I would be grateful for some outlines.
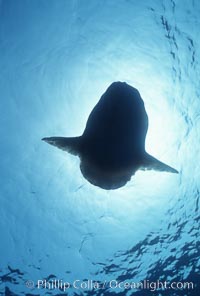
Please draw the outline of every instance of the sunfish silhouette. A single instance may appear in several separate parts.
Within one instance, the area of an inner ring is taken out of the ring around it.
[[[84,131],[81,137],[51,137],[41,139],[48,143],[72,154],[80,157],[80,168],[83,175],[91,184],[95,185],[107,190],[120,188],[128,182],[138,169],[147,170],[155,169],[153,170],[164,171],[174,173],[178,173],[175,169],[161,162],[149,154],[145,150],[145,140],[148,127],[148,118],[143,101],[138,90],[123,82],[114,82],[108,88],[90,114]]]

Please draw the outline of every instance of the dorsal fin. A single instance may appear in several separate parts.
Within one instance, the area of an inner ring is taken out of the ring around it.
[[[165,164],[152,156],[145,152],[145,154],[143,158],[142,163],[141,169],[144,170],[153,170],[166,172],[175,173],[180,173],[177,170]]]
[[[51,145],[55,146],[58,148],[70,153],[74,155],[79,155],[79,154],[81,151],[81,136],[79,137],[48,137],[41,139]]]

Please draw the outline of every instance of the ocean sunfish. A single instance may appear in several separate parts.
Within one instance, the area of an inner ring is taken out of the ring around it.
[[[128,182],[137,170],[152,170],[163,171],[173,173],[179,173],[175,169],[163,163],[147,153],[145,150],[145,140],[148,127],[148,118],[143,101],[138,90],[124,82],[114,82],[107,89],[91,112],[87,121],[85,129],[82,135],[78,137],[50,137],[41,139],[48,143],[79,157],[80,159],[80,169],[83,175],[91,184],[107,190],[120,188]]]

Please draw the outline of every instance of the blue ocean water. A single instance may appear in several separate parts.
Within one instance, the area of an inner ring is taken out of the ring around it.
[[[0,255],[0,295],[116,295],[176,295],[200,295],[200,220],[199,199],[200,175],[199,171],[200,105],[200,65],[200,35],[200,2],[196,0],[86,0],[0,0],[0,87],[1,91],[0,120],[1,141],[0,148],[1,167],[0,188],[0,218],[1,232]],[[126,186],[114,191],[103,190],[88,183],[79,172],[79,159],[40,141],[44,136],[77,136],[82,134],[89,114],[105,90],[114,81],[125,81],[140,90],[149,118],[149,130],[147,136],[147,151],[164,162],[179,170],[179,175],[155,172],[138,172]],[[152,285],[159,282],[180,283],[166,287]],[[193,287],[184,287],[185,282],[193,283]],[[136,288],[133,283],[144,283]]]

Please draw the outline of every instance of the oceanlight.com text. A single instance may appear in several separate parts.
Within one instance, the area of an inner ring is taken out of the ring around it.
[[[60,290],[64,292],[70,289],[81,290],[100,290],[107,289],[120,291],[125,290],[148,290],[153,292],[157,290],[194,290],[194,282],[179,282],[159,281],[161,280],[154,281],[144,280],[139,282],[129,281],[119,281],[114,279],[112,280],[97,281],[91,280],[84,280],[77,279],[71,282],[58,279],[54,279],[50,280],[41,279],[34,282],[34,281],[30,280],[26,281],[26,287],[30,289],[34,289],[41,290],[39,289],[54,290]]]

